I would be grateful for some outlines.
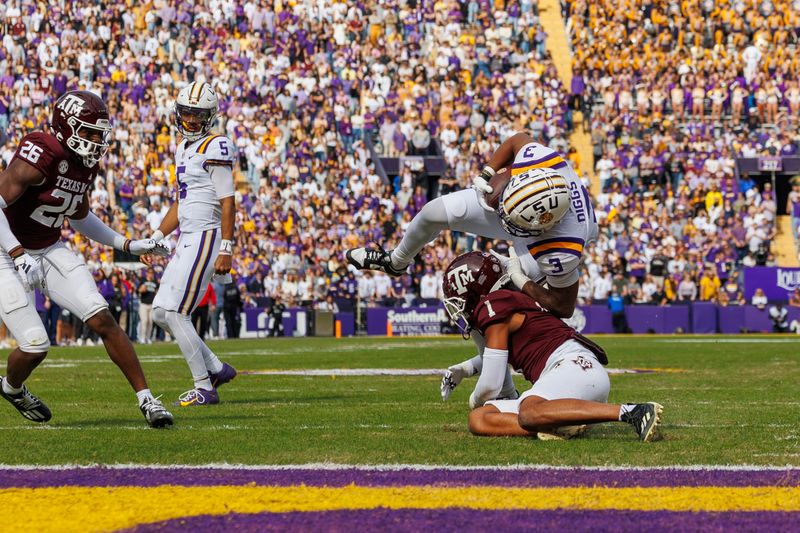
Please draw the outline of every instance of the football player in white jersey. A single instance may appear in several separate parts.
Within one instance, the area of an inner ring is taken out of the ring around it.
[[[358,248],[347,251],[347,259],[355,268],[381,270],[395,276],[403,274],[416,255],[443,230],[448,229],[475,234],[487,238],[513,241],[509,259],[500,256],[514,284],[557,317],[570,318],[574,312],[580,279],[578,268],[586,243],[596,239],[598,231],[596,219],[588,194],[580,179],[563,157],[553,150],[536,142],[529,134],[521,132],[504,141],[492,156],[480,175],[473,180],[473,188],[459,191],[432,200],[415,216],[397,248],[390,252],[380,249]],[[445,399],[462,378],[480,372],[482,361],[480,355],[451,368],[443,380],[442,393]],[[510,169],[511,177],[501,194],[496,210],[489,205],[485,195],[494,193],[488,182],[502,169]],[[506,385],[514,387],[509,375]],[[475,339],[481,352],[481,339]],[[504,387],[504,394],[512,391]]]
[[[219,402],[217,387],[232,380],[238,374],[234,368],[217,357],[198,335],[191,321],[191,313],[203,298],[213,275],[228,276],[231,271],[235,215],[234,184],[232,170],[235,159],[234,144],[227,137],[210,133],[218,111],[218,98],[209,83],[193,82],[182,89],[177,96],[174,112],[175,126],[183,138],[176,151],[176,174],[178,188],[175,201],[152,238],[158,242],[178,228],[181,232],[174,256],[163,273],[161,284],[153,302],[153,320],[174,337],[189,366],[195,386],[181,395],[176,406],[191,406],[215,404]]]

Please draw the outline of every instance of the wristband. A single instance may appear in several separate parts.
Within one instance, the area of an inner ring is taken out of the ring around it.
[[[219,252],[220,255],[232,255],[233,241],[228,239],[222,239]]]
[[[521,290],[527,282],[532,281],[532,280],[520,272],[513,272],[510,276],[512,282],[517,288]]]
[[[25,249],[20,245],[17,246],[8,251],[9,256],[13,259],[15,259],[19,257],[25,253]]]
[[[486,165],[481,172],[480,176],[486,180],[488,182],[496,173],[496,172],[493,168],[488,165]]]
[[[129,253],[130,251],[131,239],[125,239],[122,248],[123,251]]]
[[[152,234],[151,239],[156,241],[157,242],[163,240],[165,236],[161,230],[157,230]]]

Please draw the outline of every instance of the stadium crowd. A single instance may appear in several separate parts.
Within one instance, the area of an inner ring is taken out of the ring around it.
[[[213,82],[221,102],[219,129],[233,139],[238,149],[237,238],[234,287],[216,286],[217,311],[210,327],[218,336],[221,309],[282,303],[343,310],[354,306],[432,301],[438,297],[441,273],[457,252],[483,244],[466,235],[443,233],[409,275],[393,280],[381,274],[356,276],[345,268],[343,251],[369,240],[390,247],[430,196],[466,187],[494,149],[509,133],[524,129],[566,155],[578,170],[593,164],[604,188],[596,200],[602,237],[589,251],[581,298],[602,300],[617,289],[638,302],[699,298],[738,301],[739,289],[728,291],[740,264],[768,264],[776,210],[774,192],[732,177],[733,156],[752,152],[795,153],[799,98],[796,55],[788,52],[798,36],[786,2],[773,2],[768,13],[749,1],[733,4],[686,1],[674,12],[670,2],[630,0],[630,9],[616,9],[614,1],[564,3],[575,56],[573,85],[564,87],[546,49],[546,35],[533,0],[386,0],[381,2],[249,1],[168,2],[78,1],[49,4],[27,0],[11,0],[0,6],[0,159],[7,163],[23,134],[46,127],[51,104],[65,90],[84,88],[105,98],[113,116],[113,143],[91,195],[92,211],[130,237],[146,237],[160,222],[173,198],[175,133],[171,127],[171,98],[191,80]],[[120,269],[110,249],[88,242],[65,226],[64,237],[83,254],[120,318],[138,316],[148,278],[144,268]],[[433,188],[406,166],[393,181],[384,181],[374,163],[370,145],[383,156],[443,154],[448,170]],[[596,160],[582,163],[568,141],[576,109],[592,128]],[[696,18],[710,3],[713,17]],[[136,319],[128,319],[129,333],[137,335]],[[42,297],[41,312],[56,314]],[[695,297],[683,279],[700,287]]]
[[[758,186],[748,174],[734,179],[735,157],[792,156],[800,150],[800,92],[796,51],[800,25],[798,2],[696,1],[676,2],[632,0],[625,2],[573,0],[562,4],[574,58],[574,75],[570,89],[570,105],[584,111],[583,118],[591,133],[595,168],[602,191],[596,198],[598,215],[605,220],[603,233],[591,252],[592,256],[582,289],[582,301],[604,300],[613,292],[627,295],[631,302],[663,303],[697,299],[717,301],[723,305],[744,303],[736,270],[743,266],[775,264],[769,247],[776,232],[777,198],[769,183]],[[790,197],[788,211],[800,210],[800,205]]]

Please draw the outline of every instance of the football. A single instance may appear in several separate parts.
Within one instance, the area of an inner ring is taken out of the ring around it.
[[[497,173],[489,181],[489,185],[493,188],[493,192],[487,196],[487,202],[491,208],[497,209],[504,190],[511,178],[511,173],[509,169],[505,169]]]

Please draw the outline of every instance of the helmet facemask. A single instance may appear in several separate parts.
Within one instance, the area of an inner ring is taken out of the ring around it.
[[[471,316],[474,311],[475,307],[480,300],[474,301],[469,306],[466,299],[458,296],[453,296],[444,299],[444,303],[445,309],[452,322],[458,327],[464,337],[468,338],[472,329],[471,320]],[[503,288],[506,284],[510,282],[510,277],[504,273],[494,284],[489,290],[488,294]]]
[[[108,140],[111,132],[111,127],[108,119],[99,119],[94,124],[83,121],[74,116],[67,117],[67,124],[71,127],[72,133],[65,141],[67,147],[81,158],[83,165],[88,168],[94,167],[104,156],[107,153],[109,146]]]
[[[191,142],[198,140],[206,135],[211,129],[216,116],[215,110],[178,104],[176,102],[174,110],[174,120],[176,128],[182,136]]]
[[[471,329],[469,318],[466,314],[466,299],[455,296],[444,299],[444,303],[445,309],[452,322],[455,324],[465,337],[468,337]]]

